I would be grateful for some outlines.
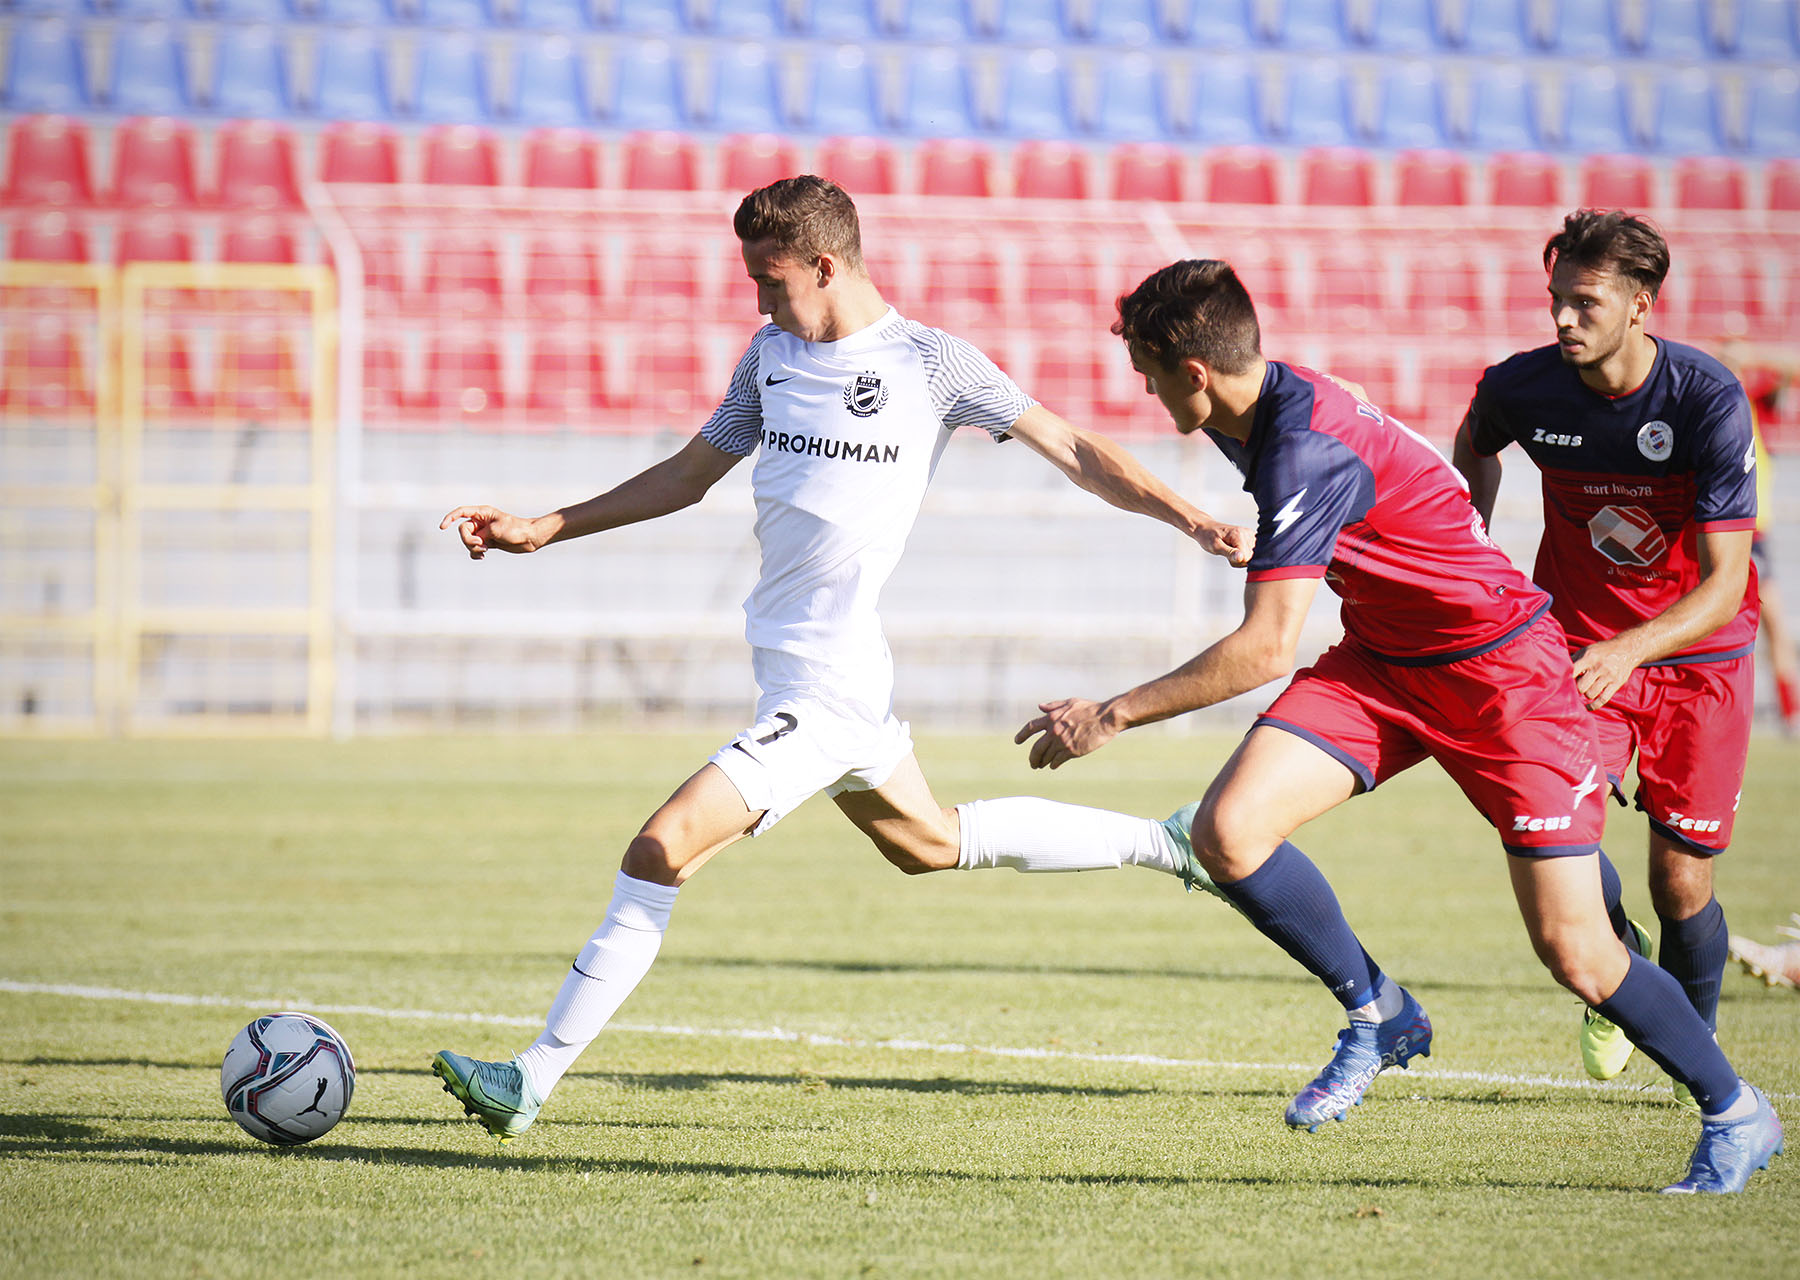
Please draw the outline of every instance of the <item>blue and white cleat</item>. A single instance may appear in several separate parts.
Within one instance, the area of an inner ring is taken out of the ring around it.
[[[1201,804],[1196,801],[1183,806],[1161,823],[1181,855],[1181,867],[1176,873],[1188,892],[1200,890],[1230,903],[1199,862],[1194,852],[1192,842],[1192,830],[1194,818]]]
[[[505,1144],[524,1132],[535,1120],[542,1105],[515,1059],[505,1062],[493,1062],[474,1059],[443,1049],[433,1056],[431,1069],[443,1082],[443,1088],[464,1105],[465,1112]]]
[[[1360,1104],[1367,1087],[1379,1073],[1391,1066],[1405,1067],[1411,1057],[1429,1057],[1433,1026],[1421,1005],[1402,988],[1403,1008],[1395,1017],[1381,1023],[1354,1021],[1339,1033],[1337,1051],[1319,1075],[1290,1102],[1285,1117],[1289,1126],[1315,1132],[1325,1121],[1342,1120],[1351,1108]]]
[[[1771,1159],[1783,1151],[1783,1127],[1768,1098],[1746,1082],[1757,1102],[1756,1110],[1749,1116],[1737,1121],[1702,1121],[1702,1133],[1692,1156],[1688,1174],[1682,1181],[1662,1189],[1664,1194],[1731,1194],[1743,1191],[1753,1173],[1767,1167]]]

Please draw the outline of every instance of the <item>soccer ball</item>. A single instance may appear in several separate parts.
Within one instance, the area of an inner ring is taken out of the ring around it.
[[[348,1110],[354,1090],[355,1065],[344,1040],[328,1024],[306,1013],[283,1012],[256,1018],[239,1032],[225,1053],[221,1075],[222,1095],[230,1116],[250,1135],[269,1144],[286,1146],[306,1143],[328,1132]]]

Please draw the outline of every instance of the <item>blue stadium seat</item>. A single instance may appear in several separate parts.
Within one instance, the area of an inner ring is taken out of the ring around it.
[[[796,7],[789,11],[797,31],[824,40],[856,43],[871,39],[878,31],[873,12],[881,0],[797,0]]]
[[[1739,0],[1735,7],[1736,31],[1730,45],[1736,56],[1749,60],[1786,62],[1800,56],[1800,14],[1791,0]]]
[[[385,0],[313,0],[313,15],[318,21],[341,25],[359,27],[378,27],[386,25],[391,19]]]
[[[854,137],[882,132],[883,122],[879,119],[875,79],[865,49],[854,44],[825,50],[815,55],[810,68],[810,103],[805,126],[816,132]]]
[[[1380,101],[1370,142],[1381,146],[1410,149],[1433,149],[1445,146],[1448,140],[1443,86],[1432,62],[1420,60],[1390,65],[1379,86]]]
[[[1467,114],[1458,131],[1459,141],[1472,148],[1485,151],[1536,151],[1546,144],[1535,106],[1536,92],[1533,83],[1515,66],[1498,64],[1480,68],[1470,81]]]
[[[1117,141],[1153,142],[1168,138],[1170,131],[1163,105],[1165,86],[1164,75],[1146,54],[1107,58],[1100,69],[1094,128],[1100,136]]]
[[[177,36],[177,29],[162,23],[122,24],[114,32],[108,106],[121,113],[153,116],[181,114],[194,104],[189,96],[186,72],[186,47]]]
[[[1345,23],[1345,0],[1279,0],[1270,32],[1272,42],[1285,48],[1302,51],[1330,51],[1354,43]]]
[[[1555,0],[1546,44],[1550,51],[1566,56],[1609,57],[1619,51],[1614,11],[1619,0]]]
[[[724,132],[755,134],[780,132],[783,127],[776,63],[762,45],[753,42],[719,47],[714,59],[710,103],[703,115],[712,127]]]
[[[410,115],[417,120],[449,124],[478,123],[489,119],[489,75],[481,45],[464,33],[423,32],[415,48],[415,75]]]
[[[908,59],[904,66],[906,83],[903,103],[895,125],[900,131],[925,137],[965,137],[976,131],[967,70],[953,50],[941,49]]]
[[[998,20],[993,34],[1003,42],[1015,45],[1057,45],[1074,35],[1064,27],[1062,0],[999,0]]]
[[[1369,28],[1359,34],[1362,43],[1374,49],[1391,53],[1422,53],[1435,50],[1439,44],[1435,0],[1373,0]]]
[[[685,0],[616,0],[616,25],[624,32],[664,35],[678,33],[686,28]]]
[[[512,20],[517,26],[528,29],[541,29],[568,33],[592,26],[590,12],[584,0],[513,0]]]
[[[1710,155],[1724,149],[1722,119],[1712,78],[1705,70],[1695,67],[1658,77],[1653,85],[1656,95],[1648,144],[1661,152],[1680,155]]]
[[[1253,41],[1256,31],[1254,15],[1255,0],[1173,0],[1170,10],[1169,36],[1206,48],[1232,49],[1244,47]]]
[[[616,50],[612,81],[613,97],[607,114],[612,125],[627,129],[657,131],[683,128],[688,122],[682,79],[676,62],[668,46],[658,40],[637,46],[621,46]]]
[[[1692,61],[1702,60],[1711,54],[1713,47],[1711,32],[1711,0],[1646,0],[1642,10],[1642,26],[1638,47],[1645,55],[1669,60]]]
[[[102,8],[90,2],[89,9],[114,19],[160,20],[173,20],[185,17],[182,0],[112,0]]]
[[[1564,78],[1565,98],[1558,139],[1564,149],[1585,154],[1612,154],[1634,150],[1635,140],[1629,116],[1626,88],[1611,71],[1603,68],[1584,69],[1578,68]]]
[[[485,0],[409,0],[408,7],[414,20],[421,25],[431,27],[466,28],[480,28],[489,24],[490,18]]]
[[[1044,139],[1065,137],[1073,130],[1065,69],[1055,55],[1045,50],[1037,50],[1013,59],[1003,69],[1004,86],[1001,98],[1000,117],[996,124],[1000,131],[1021,138]]]
[[[554,35],[536,39],[524,38],[516,45],[512,80],[515,96],[511,109],[512,117],[521,123],[539,126],[575,126],[585,124],[589,118],[582,59],[576,46],[565,37]]]
[[[1320,59],[1287,67],[1283,138],[1293,145],[1312,147],[1341,146],[1357,140],[1359,135],[1350,98],[1350,83],[1336,60]]]
[[[903,9],[892,32],[917,41],[952,44],[962,42],[975,33],[970,30],[967,13],[968,0],[903,0]]]
[[[1477,0],[1463,5],[1461,26],[1454,41],[1462,51],[1479,56],[1515,56],[1527,52],[1536,42],[1530,29],[1531,0]],[[1601,0],[1588,0],[1597,4]]]
[[[279,118],[292,109],[285,49],[274,28],[259,26],[222,26],[216,29],[213,59],[213,85],[207,97],[209,107],[218,114],[243,118]]]
[[[1196,140],[1213,145],[1238,144],[1261,141],[1266,134],[1254,67],[1240,59],[1222,59],[1204,68],[1190,83],[1192,113],[1178,112],[1178,118],[1191,119],[1191,131]]]
[[[1751,151],[1767,155],[1789,157],[1800,155],[1800,76],[1789,67],[1765,72],[1753,79],[1749,90],[1746,123],[1746,144]]]
[[[20,112],[76,112],[88,104],[85,60],[77,32],[59,20],[49,19],[13,27],[10,34],[4,102],[9,110]]]
[[[382,121],[392,117],[392,104],[385,47],[363,32],[332,34],[331,57],[316,60],[314,90],[305,96],[314,114],[330,120],[361,121]]]
[[[210,17],[218,21],[249,23],[273,23],[286,21],[290,16],[290,10],[286,0],[189,0],[188,9],[194,17]]]
[[[784,26],[785,0],[715,0],[708,29],[710,33],[736,39],[765,40],[781,34]]]
[[[1159,0],[1107,0],[1095,5],[1091,38],[1098,42],[1108,44],[1145,45],[1163,33],[1160,13],[1162,6]]]

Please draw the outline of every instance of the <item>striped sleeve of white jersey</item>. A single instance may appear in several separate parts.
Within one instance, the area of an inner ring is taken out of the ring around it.
[[[756,449],[762,424],[762,411],[758,375],[762,345],[781,332],[775,325],[766,325],[753,336],[732,377],[725,396],[701,431],[702,438],[719,450],[746,457]]]
[[[1003,439],[1017,419],[1037,402],[1021,390],[990,358],[968,341],[916,322],[907,321],[908,334],[923,363],[934,410],[945,428],[969,426],[983,429],[996,439]]]

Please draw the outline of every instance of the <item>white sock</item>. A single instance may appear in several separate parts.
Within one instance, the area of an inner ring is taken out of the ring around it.
[[[1404,1007],[1404,997],[1402,989],[1398,984],[1384,978],[1375,992],[1374,997],[1369,1003],[1349,1011],[1349,1018],[1353,1021],[1363,1021],[1381,1023],[1397,1016]]]
[[[1159,821],[1032,797],[1012,797],[957,805],[960,822],[959,869],[1011,868],[1021,872],[1068,872],[1138,865],[1177,875],[1184,861],[1174,841]]]
[[[1704,1113],[1704,1120],[1715,1122],[1726,1122],[1742,1120],[1754,1113],[1757,1106],[1757,1098],[1741,1080],[1733,1102],[1718,1113]]]
[[[678,888],[634,879],[620,870],[605,920],[583,948],[550,1007],[544,1033],[516,1059],[539,1099],[546,1099],[555,1085],[597,1035],[652,966],[668,923]]]

